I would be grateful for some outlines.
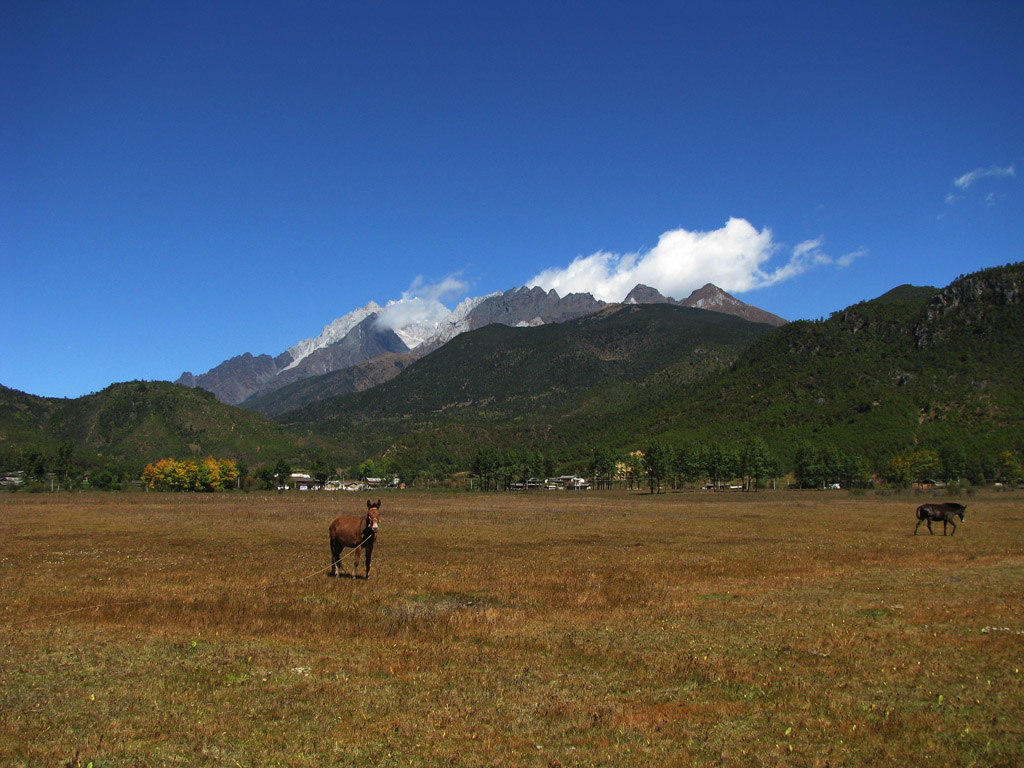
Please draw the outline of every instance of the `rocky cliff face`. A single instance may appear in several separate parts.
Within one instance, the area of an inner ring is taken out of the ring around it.
[[[958,280],[940,292],[929,302],[926,313],[930,322],[970,305],[984,305],[1007,306],[1021,302],[1024,298],[1024,270],[1000,269],[1002,270],[987,270]]]
[[[604,302],[596,300],[589,294],[571,294],[561,299],[554,290],[546,291],[538,287],[528,288],[524,287],[507,291],[490,297],[476,307],[468,316],[471,330],[495,323],[511,326],[544,323],[561,322],[595,312],[605,306]]]
[[[354,366],[386,354],[408,353],[408,348],[395,331],[378,325],[376,314],[371,314],[353,328],[337,342],[311,352],[298,363],[283,370],[271,379],[264,381],[250,396],[257,396],[271,392],[293,382]]]
[[[921,348],[940,341],[958,327],[967,326],[984,327],[992,322],[986,315],[1001,313],[1004,309],[1024,302],[1024,266],[1018,264],[1000,268],[988,269],[956,280],[932,298],[926,306],[924,321],[914,330],[917,346]]]
[[[191,388],[200,388],[211,392],[222,402],[233,404],[241,403],[270,381],[292,361],[291,354],[283,353],[275,358],[265,354],[254,356],[248,352],[225,361],[203,374],[195,375],[187,371],[174,383]]]
[[[590,294],[570,294],[563,298],[553,290],[546,292],[539,287],[527,288],[523,287],[489,295],[480,299],[466,300],[438,328],[438,333],[415,350],[415,355],[422,356],[440,347],[460,333],[484,327],[495,323],[510,326],[533,326],[548,323],[563,322],[598,311],[605,306],[605,302],[594,299]]]

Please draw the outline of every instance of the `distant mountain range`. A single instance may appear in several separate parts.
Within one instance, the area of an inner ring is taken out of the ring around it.
[[[881,471],[895,454],[927,449],[959,463],[966,477],[993,479],[1024,453],[1024,264],[1013,264],[963,276],[943,289],[905,285],[835,313],[828,320],[791,322],[778,327],[733,316],[659,303],[607,306],[598,312],[561,323],[518,329],[495,324],[459,336],[432,354],[407,366],[398,376],[365,392],[330,393],[337,372],[303,383],[324,388],[314,397],[295,397],[286,407],[273,411],[273,418],[298,434],[315,435],[350,446],[358,456],[386,456],[407,467],[464,464],[480,448],[542,450],[581,470],[596,447],[641,448],[657,439],[673,444],[736,445],[756,436],[789,467],[803,446],[832,446],[845,455],[860,457],[872,471]]]
[[[279,461],[353,468],[366,459],[382,461],[404,476],[446,477],[468,470],[477,451],[542,453],[562,470],[583,471],[596,450],[624,452],[660,442],[676,446],[738,446],[755,437],[764,441],[788,471],[806,446],[825,446],[825,459],[843,454],[878,473],[898,454],[930,452],[973,479],[1017,478],[1024,447],[1024,264],[1018,263],[965,275],[944,288],[899,286],[879,297],[836,312],[826,320],[771,324],[679,305],[639,286],[626,304],[599,305],[595,311],[564,319],[594,300],[522,289],[464,303],[444,332],[466,328],[441,344],[422,329],[413,351],[383,353],[341,369],[299,379],[246,402],[246,409],[222,403],[209,392],[161,382],[126,382],[78,399],[42,398],[0,387],[0,471],[24,469],[32,453],[52,463],[72,449],[70,462],[83,469],[112,468],[120,475],[136,477],[146,463],[166,457],[224,456],[240,459],[254,469]],[[368,336],[402,336],[371,321],[387,309],[372,309],[335,326],[336,341],[318,346],[316,339],[277,361],[266,356],[263,376],[277,376],[295,362],[350,353]],[[686,300],[729,303],[711,287]],[[507,325],[516,316],[540,318],[540,324]]]
[[[183,373],[175,383],[192,388],[206,389],[222,402],[235,405],[262,398],[292,384],[325,374],[363,366],[351,379],[354,392],[383,383],[413,361],[441,347],[459,334],[494,324],[516,327],[530,327],[563,322],[596,313],[608,305],[588,293],[563,296],[536,287],[513,289],[463,301],[452,312],[437,318],[419,319],[397,325],[384,319],[399,301],[383,307],[373,302],[331,322],[319,335],[302,341],[274,357],[247,353],[230,358],[204,374]],[[739,301],[712,284],[708,284],[678,302],[645,285],[637,285],[624,300],[625,304],[665,304],[710,310],[777,327],[787,320]]]

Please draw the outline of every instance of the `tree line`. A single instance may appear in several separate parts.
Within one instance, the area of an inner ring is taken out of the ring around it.
[[[938,450],[925,448],[893,455],[883,467],[874,467],[865,456],[830,443],[800,442],[788,467],[760,436],[734,443],[719,441],[674,443],[654,440],[641,449],[623,451],[608,447],[596,447],[585,469],[596,488],[645,488],[654,493],[666,487],[675,489],[692,485],[717,489],[738,484],[745,490],[756,491],[791,475],[794,486],[801,488],[865,488],[879,481],[894,487],[907,487],[916,483],[969,483],[976,486],[988,482],[1015,484],[1024,481],[1024,466],[1016,452],[1006,449],[992,456],[969,457],[962,447],[951,445]],[[551,477],[558,462],[541,452],[518,449],[504,452],[488,447],[476,451],[469,470],[478,479],[482,490],[498,490],[518,486],[526,487],[528,479]]]
[[[745,489],[755,491],[784,474],[781,462],[762,439],[754,437],[735,444],[716,441],[701,443],[696,442],[675,444],[664,441],[652,441],[643,448],[623,454],[609,448],[597,448],[588,468],[598,488],[611,487],[618,483],[630,488],[647,487],[653,494],[666,486],[677,488],[693,484],[717,489],[739,480]]]
[[[707,484],[717,487],[741,477],[745,487],[754,490],[783,474],[781,463],[762,439],[754,438],[735,446],[723,443],[676,445],[659,441],[651,442],[642,449],[621,451],[608,447],[597,447],[585,467],[577,467],[575,471],[585,472],[598,489],[608,489],[618,486],[629,488],[648,488],[653,493],[668,485],[674,488],[693,483]],[[481,490],[500,490],[515,487],[528,487],[530,480],[550,478],[560,465],[553,457],[536,450],[518,449],[502,452],[492,447],[478,449],[471,460],[470,473],[479,480]]]
[[[938,448],[918,448],[871,461],[858,452],[846,450],[831,442],[800,441],[789,459],[783,459],[759,436],[736,442],[652,440],[639,449],[619,450],[605,445],[593,449],[588,459],[568,459],[537,449],[517,447],[502,451],[492,446],[481,447],[461,462],[449,455],[439,464],[408,453],[394,452],[341,469],[322,456],[306,459],[302,467],[321,483],[335,477],[399,479],[408,486],[423,487],[440,484],[457,485],[468,475],[473,481],[472,487],[489,491],[528,486],[530,482],[568,473],[585,475],[598,490],[617,487],[657,491],[692,486],[719,488],[738,484],[750,492],[778,484],[780,477],[800,488],[868,487],[877,482],[893,487],[907,487],[915,483],[982,484],[993,482],[1016,485],[1024,481],[1024,469],[1019,452],[1007,449],[975,456],[953,441]],[[167,458],[148,464],[142,471],[141,482],[154,490],[212,491],[239,488],[246,490],[271,490],[288,486],[293,466],[282,458],[251,471],[242,461],[209,457],[204,460]],[[140,481],[139,472],[115,465],[85,471],[76,460],[71,442],[63,442],[51,456],[36,447],[25,448],[12,463],[30,488],[62,490],[86,487],[115,490]]]

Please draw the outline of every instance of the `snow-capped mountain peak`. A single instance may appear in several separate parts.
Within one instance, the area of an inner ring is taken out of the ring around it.
[[[379,314],[378,324],[393,331],[406,345],[411,351],[433,336],[437,328],[450,314],[448,308],[436,299],[426,299],[418,297],[413,297],[389,302]]]
[[[303,340],[286,351],[292,358],[292,362],[281,370],[288,370],[295,367],[304,359],[317,350],[326,347],[339,341],[361,322],[371,315],[381,312],[382,308],[373,300],[364,306],[336,319],[322,329],[321,334],[316,337]]]
[[[438,322],[433,331],[425,341],[429,341],[432,346],[441,346],[460,334],[470,329],[469,316],[475,308],[487,300],[501,295],[500,290],[496,292],[475,298],[467,298],[458,304],[456,308]]]

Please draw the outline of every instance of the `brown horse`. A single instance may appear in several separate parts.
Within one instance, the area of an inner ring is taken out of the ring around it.
[[[960,521],[964,521],[966,506],[953,502],[944,503],[929,503],[919,506],[916,512],[917,522],[914,533],[916,535],[918,529],[922,522],[926,522],[930,534],[933,534],[931,522],[943,521],[943,535],[946,535],[947,524],[953,526],[953,531],[951,535],[955,535],[957,526],[953,518],[959,515]]]
[[[331,576],[338,576],[338,568],[343,549],[352,546],[355,550],[355,558],[353,563],[352,578],[356,578],[356,573],[361,549],[365,549],[365,578],[369,579],[372,551],[379,522],[381,501],[372,502],[367,499],[367,514],[363,517],[342,515],[337,517],[331,524],[329,530],[332,559],[331,564]]]

